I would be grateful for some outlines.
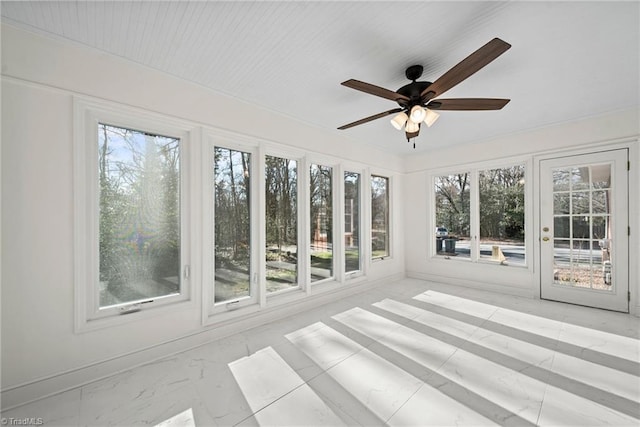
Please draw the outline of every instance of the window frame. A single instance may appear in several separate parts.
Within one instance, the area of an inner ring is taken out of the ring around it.
[[[393,223],[393,175],[389,173],[377,172],[372,172],[367,175],[367,187],[366,187],[368,203],[366,205],[367,210],[368,240],[368,257],[371,262],[378,262],[393,258],[393,233],[392,229]],[[387,180],[386,199],[387,208],[386,227],[387,254],[379,256],[374,256],[373,251],[373,194],[372,181],[374,177],[383,178]]]
[[[368,254],[366,250],[366,239],[364,238],[366,231],[364,226],[366,222],[365,217],[365,183],[367,175],[363,169],[347,164],[340,167],[341,179],[339,196],[341,201],[340,206],[340,211],[339,215],[343,219],[340,223],[340,228],[338,231],[341,237],[341,242],[344,248],[343,253],[343,257],[341,260],[341,268],[344,273],[345,280],[348,280],[365,275],[366,265]],[[345,235],[346,229],[345,216],[346,216],[345,193],[345,173],[359,174],[358,204],[359,254],[359,269],[347,272],[346,269],[346,245],[343,240]]]
[[[270,150],[266,150],[261,157],[264,164],[260,171],[261,172],[260,181],[263,185],[261,189],[264,200],[260,209],[261,218],[265,221],[264,229],[265,237],[264,241],[266,246],[266,156],[284,159],[296,162],[296,201],[297,242],[298,260],[297,258],[296,286],[292,286],[288,288],[272,292],[268,292],[266,288],[266,256],[263,256],[260,265],[260,279],[265,282],[265,290],[266,298],[278,297],[280,295],[300,291],[304,288],[305,280],[305,263],[301,256],[302,251],[304,228],[305,220],[303,216],[305,203],[302,198],[303,190],[304,174],[303,166],[308,167],[301,154],[283,151]]]
[[[437,262],[455,260],[459,262],[488,266],[511,267],[533,271],[533,226],[532,185],[533,175],[532,158],[528,156],[519,156],[513,158],[497,160],[479,163],[466,164],[434,169],[429,172],[427,179],[430,208],[427,217],[427,239],[428,243],[427,254],[428,258]],[[513,167],[521,164],[524,168],[524,197],[525,205],[524,209],[525,217],[524,226],[525,234],[524,239],[525,263],[521,264],[500,263],[480,256],[480,211],[479,178],[480,172],[489,170]],[[435,185],[436,177],[460,173],[469,172],[470,185],[470,258],[447,257],[437,254],[435,240],[432,236],[436,226]]]
[[[306,159],[305,166],[305,191],[304,193],[306,210],[305,229],[305,242],[306,246],[305,251],[306,267],[305,278],[307,294],[311,292],[311,288],[326,283],[339,281],[342,273],[341,265],[338,261],[342,259],[342,249],[343,245],[337,244],[342,221],[336,224],[336,219],[340,212],[342,203],[339,198],[341,193],[340,182],[336,177],[342,169],[340,164],[321,156],[315,157]],[[312,223],[310,216],[311,212],[311,168],[313,165],[327,168],[331,168],[331,199],[332,207],[331,211],[332,219],[332,226],[331,235],[332,241],[331,276],[313,281],[311,275],[311,239],[310,235],[311,231]]]
[[[190,261],[192,252],[190,235],[191,225],[190,205],[191,181],[193,174],[188,172],[192,154],[191,147],[194,129],[191,125],[167,117],[128,107],[78,97],[74,97],[74,156],[73,160],[74,224],[74,296],[75,303],[74,328],[76,333],[97,329],[155,315],[160,311],[171,310],[193,302],[193,294]],[[180,294],[173,295],[99,308],[99,193],[98,136],[99,123],[180,139],[180,151]]]
[[[260,305],[264,298],[264,293],[262,287],[262,280],[258,278],[264,253],[260,248],[259,242],[263,239],[265,218],[259,208],[260,203],[263,203],[264,195],[259,193],[264,191],[264,185],[260,168],[264,169],[264,158],[257,143],[239,138],[233,134],[224,132],[208,132],[205,138],[206,154],[202,160],[206,182],[203,188],[207,193],[202,197],[206,204],[203,208],[205,212],[205,219],[203,229],[204,240],[203,275],[203,323],[209,323],[209,318],[218,315],[223,315],[247,307]],[[218,303],[214,302],[215,294],[215,176],[214,163],[216,147],[249,153],[251,157],[250,166],[250,218],[252,218],[250,226],[250,263],[249,268],[250,296],[223,301]]]

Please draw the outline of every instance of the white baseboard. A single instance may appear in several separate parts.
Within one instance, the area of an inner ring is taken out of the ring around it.
[[[405,274],[397,273],[380,279],[360,281],[356,283],[316,294],[296,301],[295,304],[284,304],[251,313],[244,317],[203,328],[195,333],[165,342],[137,351],[121,355],[7,388],[1,391],[1,402],[3,411],[11,409],[60,393],[65,392],[145,364],[167,357],[270,322],[276,321],[288,316],[312,309],[339,299],[374,288],[378,286],[403,279]]]
[[[408,271],[405,276],[408,278],[420,279],[426,281],[439,283],[459,286],[493,292],[514,296],[530,298],[537,298],[535,291],[529,288],[509,286],[465,279],[437,275],[426,273]]]

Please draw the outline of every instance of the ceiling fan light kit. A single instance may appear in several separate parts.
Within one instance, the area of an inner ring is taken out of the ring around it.
[[[405,127],[405,131],[408,133],[415,133],[419,132],[419,124],[410,120],[406,123]]]
[[[440,116],[441,115],[431,110],[427,109],[426,114],[424,120],[428,127],[431,127]]]
[[[394,117],[391,121],[391,123],[397,130],[401,130],[403,126],[404,126],[408,119],[407,113],[401,112],[399,114]]]
[[[482,110],[499,110],[511,100],[492,98],[468,98],[434,99],[469,77],[494,60],[512,46],[499,38],[495,38],[474,52],[449,70],[433,83],[428,81],[416,81],[421,77],[423,70],[422,65],[412,65],[405,70],[405,75],[412,82],[394,91],[353,79],[345,81],[342,85],[376,96],[382,97],[396,102],[400,107],[353,122],[338,128],[342,130],[397,113],[391,121],[394,128],[401,131],[403,127],[408,141],[419,135],[420,125],[423,121],[429,127],[433,125],[440,115],[433,110],[477,111]]]
[[[416,105],[411,108],[410,117],[411,121],[417,124],[421,122],[425,119],[426,115],[426,111],[423,107],[419,105]]]

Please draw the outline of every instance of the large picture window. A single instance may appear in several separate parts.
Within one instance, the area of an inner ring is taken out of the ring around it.
[[[98,128],[99,221],[99,308],[143,301],[178,294],[180,289],[180,139],[99,123]]]
[[[165,310],[170,305],[186,303],[191,298],[190,261],[191,254],[189,205],[191,201],[188,170],[190,166],[192,126],[178,121],[163,121],[161,117],[130,110],[111,108],[105,104],[82,99],[74,99],[73,175],[74,271],[74,330],[78,333],[124,323],[133,318],[139,319],[147,316],[146,311]]]
[[[267,292],[274,292],[298,287],[298,196],[297,161],[279,157],[265,156],[265,182],[266,264],[266,272]]]
[[[371,242],[372,258],[381,258],[389,256],[389,178],[385,177],[372,175],[371,178]]]

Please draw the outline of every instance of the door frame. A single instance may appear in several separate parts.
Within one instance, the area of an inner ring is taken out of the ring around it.
[[[627,149],[629,162],[631,166],[628,176],[628,218],[630,229],[630,233],[628,237],[628,249],[629,260],[628,265],[630,301],[628,305],[630,314],[640,317],[640,195],[640,185],[632,185],[640,181],[640,136],[634,136],[590,144],[584,144],[581,148],[550,150],[537,154],[533,156],[533,202],[535,207],[532,224],[534,229],[533,250],[534,284],[533,297],[541,299],[541,283],[542,278],[541,265],[541,247],[542,239],[540,210],[541,194],[541,161],[576,155],[580,155],[620,149]]]

